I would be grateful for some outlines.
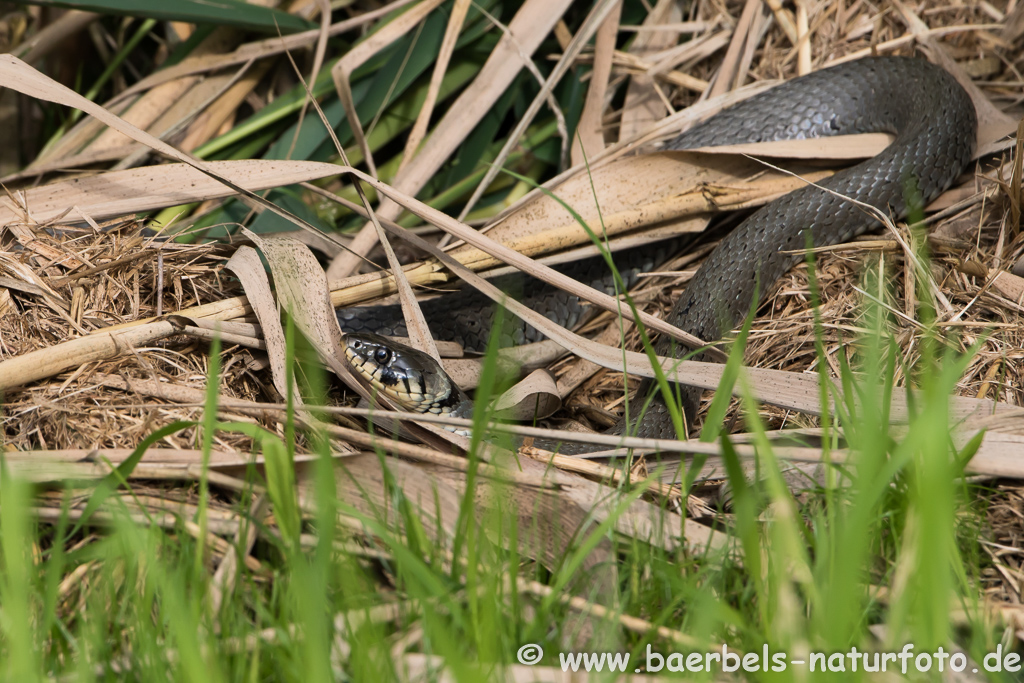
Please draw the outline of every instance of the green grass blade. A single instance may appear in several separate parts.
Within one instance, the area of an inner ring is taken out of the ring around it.
[[[106,14],[140,17],[164,21],[173,21],[228,26],[274,34],[278,32],[289,33],[316,28],[315,24],[288,13],[238,0],[161,0],[157,2],[140,2],[136,0],[25,0],[25,4],[59,7]]]

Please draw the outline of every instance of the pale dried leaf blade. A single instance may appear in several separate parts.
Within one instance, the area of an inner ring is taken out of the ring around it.
[[[993,276],[990,285],[1008,299],[1016,303],[1020,304],[1024,303],[1024,278],[1005,271],[999,271]]]
[[[561,402],[555,381],[551,373],[545,370],[536,370],[502,394],[496,402],[494,407],[498,416],[504,419],[523,421],[545,419],[560,410]]]
[[[572,165],[581,164],[587,158],[595,156],[605,149],[604,130],[604,113],[607,93],[621,14],[622,2],[619,0],[598,29],[595,39],[594,62],[583,110],[577,128],[577,135],[573,138],[572,151]]]
[[[987,430],[978,451],[966,467],[966,471],[972,474],[993,477],[1024,479],[1024,461],[1019,457],[1024,445],[1024,437],[1018,433],[1024,425],[1024,411],[1001,404],[1001,410],[997,415],[970,418],[952,431],[953,444],[960,450],[982,429]],[[820,448],[776,446],[773,451],[782,462],[808,464],[828,462],[845,467],[854,466],[848,460],[850,453],[845,450],[830,450],[827,454]],[[732,436],[736,453],[743,461],[744,470],[753,471],[756,467],[757,452],[748,443],[755,440],[752,434],[741,433]],[[720,457],[716,454],[708,459],[700,475],[701,479],[719,479],[727,476]],[[661,481],[678,482],[683,478],[682,465],[671,464],[661,475]],[[903,438],[908,428],[896,425],[891,428],[894,438]],[[708,453],[710,444],[694,444],[691,448],[697,452]],[[955,412],[964,407],[954,396],[951,404]]]
[[[587,232],[563,205],[571,207],[595,234],[609,236],[674,219],[693,219],[679,230],[699,233],[706,225],[708,212],[756,205],[802,186],[803,182],[788,175],[766,170],[761,164],[738,155],[717,155],[672,151],[616,159],[589,173],[580,173],[560,184],[553,192],[556,198],[541,193],[504,219],[487,233],[490,238],[529,256],[590,242]],[[472,251],[474,247],[464,246],[451,252],[457,255]],[[824,176],[820,170],[805,176],[815,181]],[[714,201],[708,199],[707,187],[716,187]],[[460,261],[470,264],[473,260],[460,257]]]
[[[233,195],[233,191],[221,182],[188,165],[177,163],[102,173],[28,189],[20,193],[34,220],[42,224],[57,219],[67,222],[81,221],[83,212],[99,220]],[[337,175],[337,166],[325,163],[301,161],[239,160],[207,162],[213,172],[250,191],[256,191]],[[17,221],[20,214],[4,202],[0,207],[0,223]],[[80,209],[65,213],[73,205]]]
[[[467,14],[471,4],[470,0],[455,0],[429,84],[427,95],[407,139],[399,168],[399,172],[412,160],[427,132],[444,76],[448,69],[449,63]]]
[[[270,287],[265,268],[258,254],[253,248],[243,245],[233,255],[225,265],[238,277],[249,303],[259,320],[270,361],[273,383],[281,397],[288,396],[285,335],[281,324],[279,311]],[[294,392],[294,400],[301,405],[302,400],[298,392]]]
[[[362,152],[372,175],[377,176],[376,168],[354,101],[350,81],[351,73],[380,51],[404,35],[415,26],[443,1],[441,0],[423,0],[417,5],[405,12],[357,45],[335,64],[331,71],[335,86],[357,144]]]
[[[325,276],[322,268],[306,245],[287,238],[265,238],[245,229],[244,234],[257,245],[265,257],[273,275],[279,303],[292,317],[297,327],[309,340],[325,363],[343,379],[352,379],[345,368],[340,329],[331,305]]]
[[[893,136],[883,133],[861,134],[799,140],[786,140],[695,148],[687,151],[708,154],[733,154],[772,158],[839,160],[852,160],[869,158],[883,151],[893,141]]]
[[[482,370],[481,364],[479,359],[442,359],[442,366],[450,378],[461,388],[468,391],[476,388],[479,382]]]
[[[2,54],[0,58],[0,84],[29,96],[80,109],[113,128],[163,154],[195,168],[209,175],[241,195],[240,200],[258,210],[268,209],[305,229],[317,232],[313,226],[277,206],[218,175],[204,162],[199,161],[148,133],[139,129],[94,103],[37,71],[9,54]]]
[[[21,462],[49,462],[82,463],[105,460],[116,466],[128,459],[135,451],[130,448],[109,448],[93,449],[61,449],[26,451],[13,451],[5,455],[8,463]],[[203,450],[195,449],[149,447],[143,456],[139,465],[164,468],[182,468],[203,463]],[[240,452],[215,449],[208,453],[210,468],[216,468],[244,466],[253,459]],[[107,377],[101,373],[97,379]]]
[[[414,160],[399,172],[393,181],[394,186],[405,193],[415,195],[441,167],[503,94],[523,67],[523,56],[530,57],[571,4],[570,0],[526,0],[517,12],[509,26],[509,33],[503,36],[470,86],[463,91],[441,119]],[[375,243],[373,229],[367,223],[353,242],[352,248],[357,255],[365,256]],[[358,258],[352,255],[342,254],[331,267],[332,276],[336,279],[349,275],[359,264]],[[384,219],[395,220],[401,212],[401,207],[393,202],[383,201],[377,213]]]
[[[990,430],[985,433],[983,442],[976,453],[965,469],[972,474],[1003,478],[1024,479],[1024,460],[1020,457],[1024,449],[1024,436]],[[954,442],[958,448],[963,448],[976,433],[965,429],[954,431]]]

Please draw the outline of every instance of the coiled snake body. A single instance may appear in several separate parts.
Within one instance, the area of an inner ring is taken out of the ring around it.
[[[743,319],[758,293],[762,294],[801,258],[808,241],[818,247],[846,241],[876,225],[877,221],[846,197],[903,218],[915,205],[923,206],[949,187],[970,160],[974,152],[977,123],[974,107],[967,93],[946,71],[919,58],[875,57],[849,62],[798,78],[737,104],[677,137],[667,147],[673,149],[874,132],[892,133],[896,139],[879,155],[841,171],[815,186],[806,186],[760,208],[730,233],[705,261],[671,311],[668,321],[708,342],[717,341]],[[625,419],[612,430],[653,438],[676,438],[665,404],[656,397],[639,419]],[[374,309],[353,309],[339,313],[343,329],[352,327],[353,311],[364,310],[356,329],[400,335],[395,326],[373,329]],[[701,391],[686,388],[681,397],[688,418],[692,420]],[[446,315],[482,317],[479,309],[461,313],[441,305]],[[658,344],[657,353],[668,356],[673,350],[669,339]],[[440,338],[468,341],[445,330],[446,323],[439,325]],[[646,381],[637,396],[645,397],[652,387]]]

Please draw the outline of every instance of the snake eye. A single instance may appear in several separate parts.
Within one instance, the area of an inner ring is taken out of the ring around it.
[[[374,356],[377,363],[381,365],[385,365],[391,360],[392,354],[390,350],[382,347],[377,349]]]
[[[362,346],[362,342],[358,340],[353,340],[351,343],[351,347],[354,349],[360,349]]]

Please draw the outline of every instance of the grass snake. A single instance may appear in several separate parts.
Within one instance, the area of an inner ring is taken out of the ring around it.
[[[973,156],[977,125],[975,110],[967,93],[948,72],[920,58],[873,57],[848,62],[789,81],[725,110],[673,139],[666,148],[675,149],[877,132],[895,135],[893,142],[877,156],[838,172],[820,183],[790,193],[757,210],[728,235],[706,259],[671,310],[668,321],[708,342],[718,341],[741,321],[756,299],[800,259],[808,241],[818,247],[844,242],[876,226],[878,221],[844,196],[902,219],[915,207],[927,204],[952,184]],[[408,355],[405,348],[371,336],[352,336],[347,348],[350,360],[363,364],[362,372],[377,373],[377,387],[400,391],[419,382],[435,391],[444,384],[428,356]],[[483,349],[490,331],[491,303],[473,289],[424,304],[424,313],[436,339],[458,341],[469,349]],[[583,310],[575,298],[547,285],[511,279],[496,284],[530,293],[524,300],[559,324],[575,325]],[[345,332],[405,335],[399,307],[366,307],[340,310],[337,315]],[[664,402],[657,395],[638,419],[624,418],[610,431],[651,438],[677,437]],[[607,292],[612,284],[600,258],[562,270]],[[630,287],[637,273],[654,265],[655,257],[648,248],[615,259]],[[466,413],[454,395],[432,396],[416,410]],[[539,333],[518,323],[501,330],[503,344],[523,343],[539,338]],[[682,387],[679,396],[688,420],[693,421],[701,391]],[[660,355],[688,353],[664,338],[655,348]],[[636,396],[643,399],[655,388],[647,379]],[[595,449],[567,444],[561,452],[580,452]]]

